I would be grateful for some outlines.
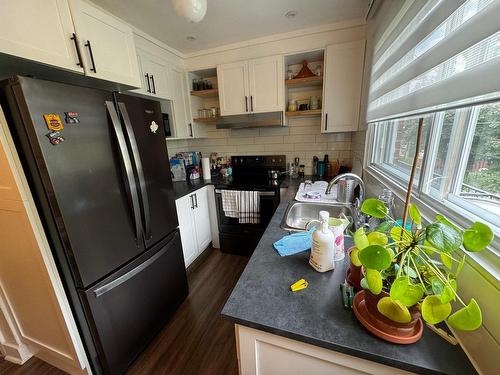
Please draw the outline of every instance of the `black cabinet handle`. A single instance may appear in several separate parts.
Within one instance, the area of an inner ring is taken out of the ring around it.
[[[190,131],[190,137],[193,137],[193,131],[192,124],[190,123],[188,124]]]
[[[145,76],[147,84],[148,87],[146,91],[149,93],[151,93],[151,88],[150,84],[149,75],[150,74],[146,73]]]
[[[155,94],[156,94],[156,90],[155,85],[154,76],[152,75],[150,75],[150,77],[152,85],[152,93]]]
[[[195,207],[198,208],[197,194],[195,192],[194,196],[195,202]]]
[[[78,62],[75,64],[78,66],[83,67],[83,66],[80,49],[78,43],[77,37],[75,33],[72,33],[72,37],[70,39],[74,42],[77,54]]]
[[[194,203],[194,195],[192,195],[194,194],[190,195],[191,203],[191,209],[194,209],[195,208]]]
[[[253,96],[250,96],[251,111],[252,113],[253,111]]]
[[[325,116],[325,130],[324,128],[325,132],[327,130],[328,118],[328,113],[326,113]]]
[[[84,45],[89,49],[89,53],[91,61],[92,67],[89,69],[92,71],[95,73],[96,73],[96,68],[94,59],[92,49],[90,40],[87,40],[87,43]]]
[[[248,111],[248,98],[249,97],[245,96],[245,109],[247,113]]]

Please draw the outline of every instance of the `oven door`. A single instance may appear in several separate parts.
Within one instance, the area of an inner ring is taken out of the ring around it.
[[[279,189],[272,188],[270,189],[255,189],[259,191],[260,209],[260,223],[256,224],[240,224],[238,219],[226,216],[223,209],[221,189],[215,189],[215,194],[221,251],[245,255],[250,255],[254,250],[271,219],[280,202],[280,196]],[[229,190],[242,190],[240,189],[226,189]]]

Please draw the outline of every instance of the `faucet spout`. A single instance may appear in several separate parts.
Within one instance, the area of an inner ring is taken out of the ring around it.
[[[341,180],[353,180],[357,182],[360,188],[359,195],[359,200],[360,204],[364,199],[365,191],[365,186],[363,180],[357,175],[353,173],[344,173],[333,178],[329,183],[327,187],[326,192],[327,195],[331,193],[331,190],[336,183]]]

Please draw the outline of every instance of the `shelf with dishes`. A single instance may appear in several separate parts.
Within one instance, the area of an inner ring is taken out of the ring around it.
[[[194,122],[203,123],[209,124],[216,123],[219,117],[217,116],[215,117],[203,117],[193,118],[193,120]]]
[[[287,111],[285,112],[286,116],[293,117],[312,117],[321,116],[323,110],[319,109],[314,109],[312,110],[303,110],[291,111]]]
[[[285,113],[287,117],[321,117],[322,112],[323,78],[323,72],[324,50],[316,50],[287,56],[285,57],[286,73],[285,81],[287,109]]]
[[[219,91],[217,85],[217,73],[216,68],[210,68],[206,69],[193,71],[188,72],[188,81],[191,86],[190,105],[193,123],[200,125],[198,128],[206,132],[210,127],[210,125],[215,125],[219,116],[220,111],[219,98]]]

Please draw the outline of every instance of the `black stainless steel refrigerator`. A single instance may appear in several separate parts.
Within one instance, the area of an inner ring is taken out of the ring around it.
[[[26,173],[80,330],[94,373],[122,374],[167,321],[187,295],[188,288],[180,239],[160,104],[154,101],[100,90],[22,77],[16,77],[1,83],[2,103]]]

